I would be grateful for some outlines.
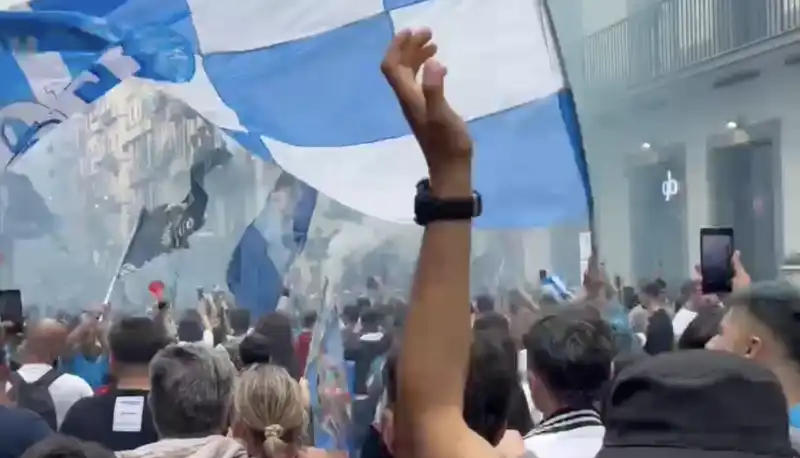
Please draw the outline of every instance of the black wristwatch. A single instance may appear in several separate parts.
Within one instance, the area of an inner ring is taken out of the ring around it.
[[[424,179],[417,183],[417,191],[414,204],[415,221],[418,225],[423,226],[435,221],[456,220],[469,220],[481,215],[482,211],[482,200],[480,194],[475,190],[471,198],[465,198],[441,199],[434,196],[431,192],[430,179]]]

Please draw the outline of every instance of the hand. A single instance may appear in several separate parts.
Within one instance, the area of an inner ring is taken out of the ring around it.
[[[740,251],[736,250],[731,258],[731,263],[734,275],[732,279],[732,290],[735,291],[743,289],[749,286],[752,282],[751,278],[749,274],[740,259]],[[702,271],[700,265],[696,265],[695,270],[702,281]]]
[[[432,41],[432,34],[429,28],[414,32],[403,30],[394,38],[381,65],[382,72],[395,93],[405,116],[421,148],[428,166],[433,193],[441,197],[466,197],[472,195],[471,182],[472,141],[464,121],[447,102],[444,91],[444,79],[448,70],[433,58],[438,48]],[[417,74],[424,65],[422,84],[417,83]]]

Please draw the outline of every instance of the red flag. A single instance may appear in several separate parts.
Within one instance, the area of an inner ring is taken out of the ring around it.
[[[163,295],[165,287],[164,283],[158,280],[152,282],[148,285],[148,289],[158,302],[163,300]]]

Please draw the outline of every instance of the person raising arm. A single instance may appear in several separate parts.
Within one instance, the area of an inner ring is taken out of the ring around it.
[[[396,456],[435,458],[482,458],[502,455],[487,440],[470,430],[463,417],[463,402],[472,333],[470,322],[469,272],[471,236],[471,217],[463,215],[425,222],[420,220],[418,211],[418,222],[425,226],[411,297],[411,303],[398,363],[398,387]],[[449,202],[471,202],[474,198],[471,179],[472,169],[472,142],[465,123],[448,104],[444,94],[445,67],[433,59],[437,49],[429,29],[417,31],[402,31],[392,41],[381,67],[421,148],[429,170],[430,184],[429,195],[433,200]],[[423,68],[422,84],[417,83],[417,74]]]

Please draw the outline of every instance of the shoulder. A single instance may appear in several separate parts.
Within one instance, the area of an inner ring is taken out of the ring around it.
[[[3,426],[5,434],[16,435],[30,439],[34,443],[53,432],[48,425],[39,415],[27,409],[17,408],[7,410],[8,418]]]
[[[80,377],[69,373],[63,373],[53,383],[52,387],[59,390],[69,391],[70,393],[74,393],[80,397],[86,397],[93,396],[93,391],[90,385]]]

